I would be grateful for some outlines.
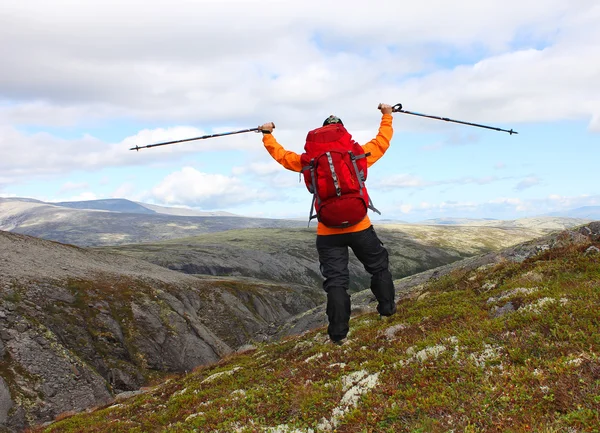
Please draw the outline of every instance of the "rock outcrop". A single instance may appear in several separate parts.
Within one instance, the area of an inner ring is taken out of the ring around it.
[[[135,390],[166,373],[191,371],[196,366],[215,362],[248,342],[266,335],[289,318],[321,303],[324,299],[320,288],[288,284],[276,284],[245,278],[194,277],[121,255],[89,250],[0,231],[0,387],[0,426],[16,432],[31,424],[53,420],[59,413],[82,410],[107,403],[118,393]]]

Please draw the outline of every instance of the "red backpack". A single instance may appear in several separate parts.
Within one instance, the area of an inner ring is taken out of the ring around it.
[[[367,213],[368,208],[380,214],[378,210],[373,207],[364,184],[367,178],[367,156],[360,145],[354,141],[343,125],[338,123],[324,126],[309,132],[304,147],[305,153],[301,154],[302,172],[307,188],[313,195],[309,220],[316,218],[327,227],[336,228],[345,228],[356,224],[363,220]]]

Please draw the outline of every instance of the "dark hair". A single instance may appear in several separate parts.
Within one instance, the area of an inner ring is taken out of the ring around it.
[[[325,126],[331,124],[339,124],[343,125],[343,122],[337,116],[331,115],[323,122],[323,126]]]

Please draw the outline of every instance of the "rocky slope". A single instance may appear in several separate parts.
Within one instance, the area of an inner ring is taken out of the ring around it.
[[[524,432],[596,432],[600,423],[600,342],[598,309],[600,305],[600,222],[526,243],[489,256],[469,259],[461,265],[399,281],[398,313],[389,319],[379,320],[375,314],[358,314],[351,319],[349,339],[340,346],[329,343],[323,327],[270,343],[261,343],[220,362],[145,389],[128,399],[116,401],[92,412],[70,417],[36,430],[44,433],[107,432],[315,433],[326,432]]]
[[[188,371],[199,365],[210,364],[235,351],[250,339],[258,341],[305,330],[322,323],[323,313],[317,310],[295,317],[321,304],[324,298],[317,275],[314,234],[311,230],[241,230],[213,234],[209,237],[141,247],[143,253],[153,252],[168,258],[175,253],[197,267],[208,257],[215,266],[232,265],[231,269],[218,275],[187,275],[126,256],[97,249],[86,249],[0,231],[0,424],[15,431],[31,423],[48,421],[61,412],[76,411],[108,401],[116,394],[137,389],[169,372]],[[534,237],[536,231],[492,228],[406,227],[377,230],[389,249],[396,277],[406,275],[516,242]],[[358,264],[353,263],[357,290],[367,277]],[[365,308],[370,308],[368,292],[362,294]],[[252,276],[282,280],[273,282],[258,280]],[[361,310],[361,303],[356,300],[355,309]],[[400,281],[398,285],[400,293],[404,283]]]
[[[189,371],[199,365],[215,362],[238,349],[251,337],[255,340],[292,316],[322,303],[323,295],[319,288],[290,284],[261,282],[251,279],[201,278],[177,272],[129,257],[84,249],[21,235],[0,231],[0,413],[0,426],[16,431],[29,424],[49,421],[61,412],[81,410],[107,402],[117,393],[133,390],[168,372]]]

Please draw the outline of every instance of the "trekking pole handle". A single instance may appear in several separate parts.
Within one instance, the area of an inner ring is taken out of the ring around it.
[[[268,133],[270,134],[273,129],[275,129],[275,124],[272,122],[271,122],[261,125],[257,128],[257,132]],[[263,127],[266,127],[271,129],[263,129]]]
[[[402,110],[402,105],[403,104],[399,103],[393,106],[392,107],[392,112],[398,112]],[[383,104],[380,103],[377,108],[380,109],[381,109]]]

